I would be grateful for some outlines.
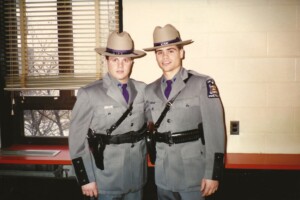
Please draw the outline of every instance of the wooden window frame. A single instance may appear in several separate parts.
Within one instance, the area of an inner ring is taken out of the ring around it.
[[[5,85],[5,78],[6,74],[5,69],[8,65],[7,64],[7,52],[4,50],[7,44],[5,30],[3,27],[4,25],[4,12],[5,2],[1,1],[0,6],[1,16],[1,42],[1,48],[1,55],[0,86],[0,147],[7,147],[13,144],[43,144],[47,145],[52,144],[67,144],[67,138],[55,138],[47,137],[43,138],[39,137],[35,138],[31,137],[24,137],[24,126],[23,111],[26,110],[72,110],[74,104],[76,99],[74,90],[59,90],[59,97],[31,97],[27,96],[25,99],[21,96],[19,92],[9,91],[4,91]],[[119,30],[121,33],[123,29],[122,16],[122,0],[118,0],[119,12]],[[11,114],[13,108],[14,115]],[[72,45],[68,46],[71,50]],[[14,99],[12,104],[12,95]]]

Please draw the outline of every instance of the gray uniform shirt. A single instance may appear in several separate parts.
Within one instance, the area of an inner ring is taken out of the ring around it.
[[[169,97],[170,100],[180,91],[181,91],[172,105],[169,111],[158,129],[158,132],[169,132],[173,133],[196,129],[199,123],[203,123],[204,136],[205,140],[205,145],[201,144],[201,140],[171,145],[163,143],[156,143],[157,156],[155,166],[155,177],[156,185],[164,189],[177,192],[182,191],[192,191],[199,190],[202,178],[211,179],[217,179],[220,174],[215,172],[223,166],[223,157],[225,146],[225,132],[224,125],[223,110],[217,89],[213,80],[207,76],[199,74],[193,71],[188,71],[182,68],[179,73],[175,76],[176,80],[172,85],[172,90]],[[168,101],[164,95],[163,89],[165,88],[162,84],[164,77],[162,77],[157,80],[146,87],[146,101],[150,110],[152,119],[155,124],[165,106]],[[186,84],[184,80],[188,77],[188,73],[193,74]]]
[[[107,74],[104,78],[78,90],[77,100],[73,109],[72,113],[69,140],[70,155],[73,162],[73,167],[77,169],[76,175],[79,183],[82,185],[95,181],[98,185],[98,189],[101,194],[122,194],[132,191],[136,191],[142,188],[146,182],[147,176],[146,150],[144,140],[137,142],[133,147],[130,143],[106,145],[104,152],[104,170],[101,170],[96,167],[93,155],[88,147],[87,134],[89,128],[99,133],[105,133],[120,117],[126,110],[131,102],[133,102],[133,109],[126,118],[112,134],[113,135],[122,134],[131,131],[136,131],[142,128],[145,122],[144,107],[144,91],[146,84],[132,79],[128,80],[128,88],[130,96],[128,105],[116,83],[118,82]]]

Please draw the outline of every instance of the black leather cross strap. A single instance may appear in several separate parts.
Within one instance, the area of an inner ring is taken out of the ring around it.
[[[153,126],[153,130],[149,130],[147,135],[146,136],[146,142],[147,148],[149,155],[150,161],[153,165],[155,163],[156,157],[156,140],[157,130],[162,122],[173,103],[177,97],[181,92],[181,89],[171,100],[166,103],[165,107],[162,112],[155,124]],[[188,77],[184,80],[185,84],[189,80],[192,75],[191,73],[188,73]],[[173,139],[169,136],[167,140],[170,138]],[[164,137],[166,136],[161,136]],[[169,132],[168,134],[170,134]]]
[[[107,135],[111,135],[111,134],[123,121],[132,110],[133,108],[133,103],[131,103],[129,107],[117,121],[117,122],[113,124],[110,128],[106,130]]]
[[[106,145],[106,144],[102,139],[102,137],[97,137],[97,136],[94,130],[89,129],[87,134],[88,136],[88,140],[89,146],[92,152],[95,159],[96,166],[100,169],[103,170],[104,168],[104,161],[103,163],[104,157],[103,152],[104,152]],[[117,122],[113,124],[110,128],[106,130],[106,135],[107,137],[111,136],[111,134],[124,120],[132,110],[133,108],[133,103],[131,103],[129,107],[122,115],[117,121]]]
[[[154,125],[154,130],[157,130],[159,127],[162,121],[165,117],[168,111],[169,111],[172,104],[180,93],[182,92],[180,90],[171,100],[167,102],[165,107],[158,119],[156,123]],[[187,77],[184,81],[186,84],[187,82],[190,78],[193,75],[190,73],[188,73],[188,79]]]

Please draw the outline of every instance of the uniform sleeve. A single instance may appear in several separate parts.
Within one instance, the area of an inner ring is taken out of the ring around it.
[[[69,139],[69,147],[70,155],[75,172],[78,181],[80,185],[84,185],[90,182],[94,182],[95,180],[93,169],[92,159],[87,139],[87,134],[89,127],[93,114],[93,110],[90,101],[86,92],[82,89],[80,89],[77,96],[77,100],[72,111],[71,122],[70,126]]]
[[[216,180],[220,180],[224,166],[225,137],[225,133],[224,114],[222,105],[217,87],[213,79],[207,78],[205,82],[201,84],[200,99],[200,103],[201,113],[203,124],[203,130],[204,134],[206,155],[205,154],[206,164],[204,178],[209,179]]]

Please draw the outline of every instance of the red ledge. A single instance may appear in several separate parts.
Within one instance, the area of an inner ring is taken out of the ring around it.
[[[228,153],[226,154],[225,167],[227,169],[260,169],[281,170],[300,170],[300,154],[264,154],[242,153]]]
[[[265,154],[243,153],[227,153],[225,157],[225,168],[228,169],[249,169],[270,170],[300,170],[300,154]],[[155,166],[151,164],[148,157],[148,164],[149,168]]]
[[[16,156],[8,155],[10,156],[4,155],[0,156],[0,164],[47,164],[70,165],[71,163],[68,146],[64,146],[54,145],[56,146],[48,145],[15,145],[13,146],[2,150],[57,150],[61,151],[56,155],[54,156]]]
[[[264,154],[242,153],[227,153],[225,159],[225,169],[251,169],[284,170],[300,170],[300,154]],[[0,164],[52,164],[71,165],[71,160],[70,158],[68,146],[64,145],[15,145],[11,147],[3,150],[57,150],[61,151],[56,155],[52,156],[0,156]],[[154,164],[153,166],[148,159],[148,166],[153,168]]]

